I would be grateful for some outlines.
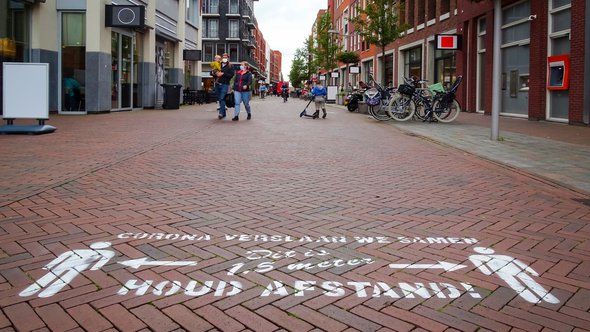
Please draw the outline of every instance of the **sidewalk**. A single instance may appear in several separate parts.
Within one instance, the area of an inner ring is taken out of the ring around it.
[[[590,128],[543,121],[529,121],[525,119],[505,117],[500,117],[500,141],[490,141],[491,129],[491,117],[480,114],[462,112],[454,122],[449,124],[435,123],[426,123],[417,121],[399,122],[391,121],[390,124],[403,132],[432,140],[437,143],[456,148],[492,161],[536,175],[546,180],[579,192],[590,194]],[[329,105],[345,111],[343,107],[336,105]]]

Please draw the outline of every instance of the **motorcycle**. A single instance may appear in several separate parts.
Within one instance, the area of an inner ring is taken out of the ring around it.
[[[355,90],[353,91],[348,93],[345,97],[344,101],[344,105],[347,107],[348,111],[353,112],[357,111],[359,107],[359,101],[363,101],[364,90]]]

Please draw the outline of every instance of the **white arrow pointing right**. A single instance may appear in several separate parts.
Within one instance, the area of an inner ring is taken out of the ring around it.
[[[449,272],[461,269],[467,267],[464,265],[446,262],[440,262],[439,260],[438,264],[389,264],[389,267],[395,269],[402,269],[406,268],[415,269],[443,269]]]

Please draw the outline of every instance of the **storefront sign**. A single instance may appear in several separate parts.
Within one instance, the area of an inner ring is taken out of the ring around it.
[[[462,46],[462,36],[460,35],[448,34],[437,34],[435,39],[436,41],[436,49],[443,50],[461,50]]]

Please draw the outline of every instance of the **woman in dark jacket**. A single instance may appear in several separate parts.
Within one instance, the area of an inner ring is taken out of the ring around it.
[[[242,61],[240,65],[240,70],[236,72],[236,74],[234,77],[234,82],[233,86],[235,101],[235,107],[234,116],[231,121],[239,121],[240,105],[243,101],[247,114],[247,120],[251,120],[251,111],[249,103],[251,95],[250,86],[251,88],[253,76],[249,71],[247,62]]]

